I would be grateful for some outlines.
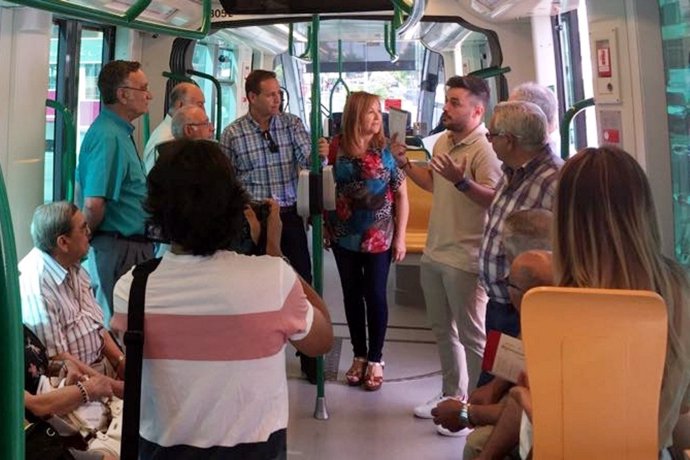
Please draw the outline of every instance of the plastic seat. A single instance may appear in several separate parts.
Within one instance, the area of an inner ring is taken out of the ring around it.
[[[526,293],[522,303],[522,332],[533,407],[533,459],[658,459],[658,410],[667,339],[667,311],[663,300],[654,292],[640,291],[559,288],[535,288]]]
[[[406,231],[406,246],[407,252],[413,254],[422,252],[426,244],[427,232],[432,200],[432,194],[424,190],[414,183],[414,181],[407,179],[407,188],[410,211]],[[422,150],[408,150],[406,154],[410,161],[420,163],[424,163],[427,161],[426,152]]]

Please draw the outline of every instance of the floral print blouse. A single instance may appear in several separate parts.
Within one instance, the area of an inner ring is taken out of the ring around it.
[[[392,155],[388,148],[382,149],[370,149],[361,157],[353,157],[341,154],[336,157],[333,172],[336,184],[336,210],[328,213],[327,221],[333,242],[342,248],[355,252],[378,253],[388,250],[391,246],[395,231],[395,211],[394,194],[398,189],[405,177],[403,172],[398,168]],[[340,139],[336,138],[333,142],[336,146]]]

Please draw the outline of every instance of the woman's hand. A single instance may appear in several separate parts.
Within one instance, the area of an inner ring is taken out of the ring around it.
[[[318,152],[319,156],[321,156],[323,160],[327,160],[328,158],[330,146],[328,140],[322,137],[318,141]]]
[[[258,244],[260,236],[261,229],[261,225],[257,218],[256,214],[252,208],[248,203],[244,210],[244,214],[250,228],[250,237],[252,241],[255,245]]]
[[[66,372],[65,379],[65,384],[70,385],[74,384],[81,379],[83,375],[84,375],[76,364],[68,360],[62,361]]]
[[[280,206],[274,199],[269,199],[266,201],[270,204],[270,209],[267,221],[266,253],[273,256],[282,257],[281,243],[282,229],[282,222],[280,216]]]
[[[408,160],[405,154],[407,149],[405,144],[397,141],[397,132],[391,140],[389,148],[396,162],[399,167],[403,167],[407,164]]]
[[[405,234],[398,234],[395,238],[393,244],[393,255],[392,253],[393,262],[401,262],[405,257],[406,253],[406,249]]]
[[[83,378],[83,385],[87,392],[90,401],[98,401],[104,398],[108,399],[113,396],[113,391],[111,383],[111,379],[100,374],[89,377]]]

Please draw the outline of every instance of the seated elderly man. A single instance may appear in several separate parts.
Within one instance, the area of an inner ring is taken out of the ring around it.
[[[494,425],[499,421],[511,386],[503,386],[503,392],[499,401],[491,404],[480,404],[466,403],[453,399],[446,400],[433,409],[434,423],[439,424],[453,432],[470,427],[478,427],[468,436],[464,451],[463,460],[473,459],[482,453],[483,446],[491,434]],[[553,285],[553,281],[551,252],[542,250],[533,250],[523,252],[516,257],[510,267],[509,290],[511,301],[518,311],[524,294],[533,287]]]
[[[56,202],[42,205],[35,210],[31,226],[31,234],[35,246],[19,264],[23,321],[46,347],[48,356],[52,360],[64,360],[75,366],[75,372],[82,374],[93,374],[95,370],[111,377],[124,377],[124,355],[104,326],[103,313],[93,294],[89,276],[79,263],[88,252],[90,231],[84,215],[75,205],[67,202]]]

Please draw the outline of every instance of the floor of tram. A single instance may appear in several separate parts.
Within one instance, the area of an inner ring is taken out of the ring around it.
[[[336,341],[325,362],[325,395],[328,420],[317,420],[313,417],[316,398],[316,388],[301,377],[299,361],[294,355],[294,347],[287,348],[287,364],[290,410],[288,430],[288,456],[289,460],[326,459],[349,459],[358,458],[384,460],[389,459],[461,459],[465,439],[461,437],[446,437],[438,435],[431,420],[418,419],[412,415],[412,408],[439,393],[441,385],[440,368],[433,336],[427,324],[423,305],[404,306],[394,304],[395,266],[391,267],[388,292],[389,302],[389,326],[384,348],[385,380],[382,388],[376,392],[368,392],[360,387],[348,387],[344,375],[351,363],[352,353],[343,307],[341,290],[333,256],[330,252],[324,252],[324,296],[331,313]]]

